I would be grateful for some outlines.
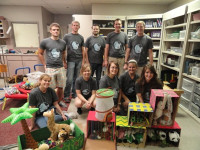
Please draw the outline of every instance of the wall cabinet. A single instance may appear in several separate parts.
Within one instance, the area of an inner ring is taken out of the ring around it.
[[[10,36],[6,33],[8,29],[8,24],[7,20],[0,19],[0,39],[4,38],[8,38]]]

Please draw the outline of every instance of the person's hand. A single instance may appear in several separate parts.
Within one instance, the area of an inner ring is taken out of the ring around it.
[[[108,61],[106,59],[103,63],[103,66],[106,67],[108,66]]]
[[[29,125],[29,129],[31,132],[33,128],[32,124],[30,127]]]
[[[86,108],[89,109],[91,108],[91,104],[88,100],[86,103]]]
[[[125,62],[123,69],[126,70],[128,69],[128,66]]]
[[[117,107],[114,107],[113,110],[115,112],[119,112],[120,110],[120,105],[117,105]]]
[[[123,105],[125,108],[128,107],[130,100],[128,98],[124,100],[126,101],[123,103]]]
[[[63,63],[64,68],[67,69],[67,63]]]
[[[62,117],[64,121],[67,120],[67,117],[63,114],[62,113]]]

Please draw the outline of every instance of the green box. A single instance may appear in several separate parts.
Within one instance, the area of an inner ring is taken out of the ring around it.
[[[84,143],[84,134],[75,123],[75,131],[74,136],[76,136],[72,139],[68,140],[61,144],[55,147],[51,148],[51,150],[78,150],[82,148]],[[44,128],[43,128],[36,130],[32,132],[31,133],[34,139],[38,142],[42,141],[43,140],[47,140],[50,136],[51,133],[47,127],[46,127]],[[18,149],[20,150],[25,149],[26,144],[25,139],[25,134],[18,136]],[[73,122],[72,120],[67,120],[62,122],[61,123],[69,124]]]

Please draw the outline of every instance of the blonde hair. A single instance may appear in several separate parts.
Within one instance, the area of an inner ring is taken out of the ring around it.
[[[50,78],[50,82],[51,80],[51,76],[47,74],[42,74],[40,77],[38,82],[33,85],[33,88],[39,87],[40,85],[40,81],[41,81],[46,77]]]
[[[138,21],[136,24],[136,28],[138,24],[143,24],[144,28],[145,26],[145,22],[143,21]]]
[[[75,20],[73,21],[72,21],[71,25],[75,24],[73,23],[78,23],[80,27],[80,22]]]
[[[89,66],[89,68],[91,72],[91,68],[90,64],[86,63],[81,67],[80,74],[81,75],[83,75],[83,73]]]

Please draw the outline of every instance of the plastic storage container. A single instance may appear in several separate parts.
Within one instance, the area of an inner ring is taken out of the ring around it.
[[[183,97],[188,100],[191,101],[193,96],[193,93],[192,92],[187,90],[184,88],[182,88],[184,92],[181,96],[182,97]]]
[[[179,39],[179,37],[180,33],[170,33],[172,34],[167,34],[167,39]]]
[[[189,33],[191,34],[191,39],[200,39],[200,35],[199,32],[193,32]]]
[[[200,95],[200,83],[196,83],[196,85],[194,89],[194,92]]]
[[[180,53],[182,53],[183,49],[184,48],[179,47],[175,47],[171,46],[170,49],[175,52]]]
[[[192,101],[194,103],[199,106],[200,106],[200,96],[194,93],[194,95]]]
[[[195,87],[196,82],[185,78],[183,78],[183,81],[182,88],[184,88],[189,91],[193,92],[193,91]]]
[[[180,30],[180,34],[179,39],[184,39],[185,37],[186,30],[182,30],[181,32]]]
[[[191,111],[198,117],[200,117],[200,107],[193,103],[191,103]]]
[[[191,101],[188,100],[183,97],[181,97],[180,104],[186,108],[186,109],[191,110]]]

